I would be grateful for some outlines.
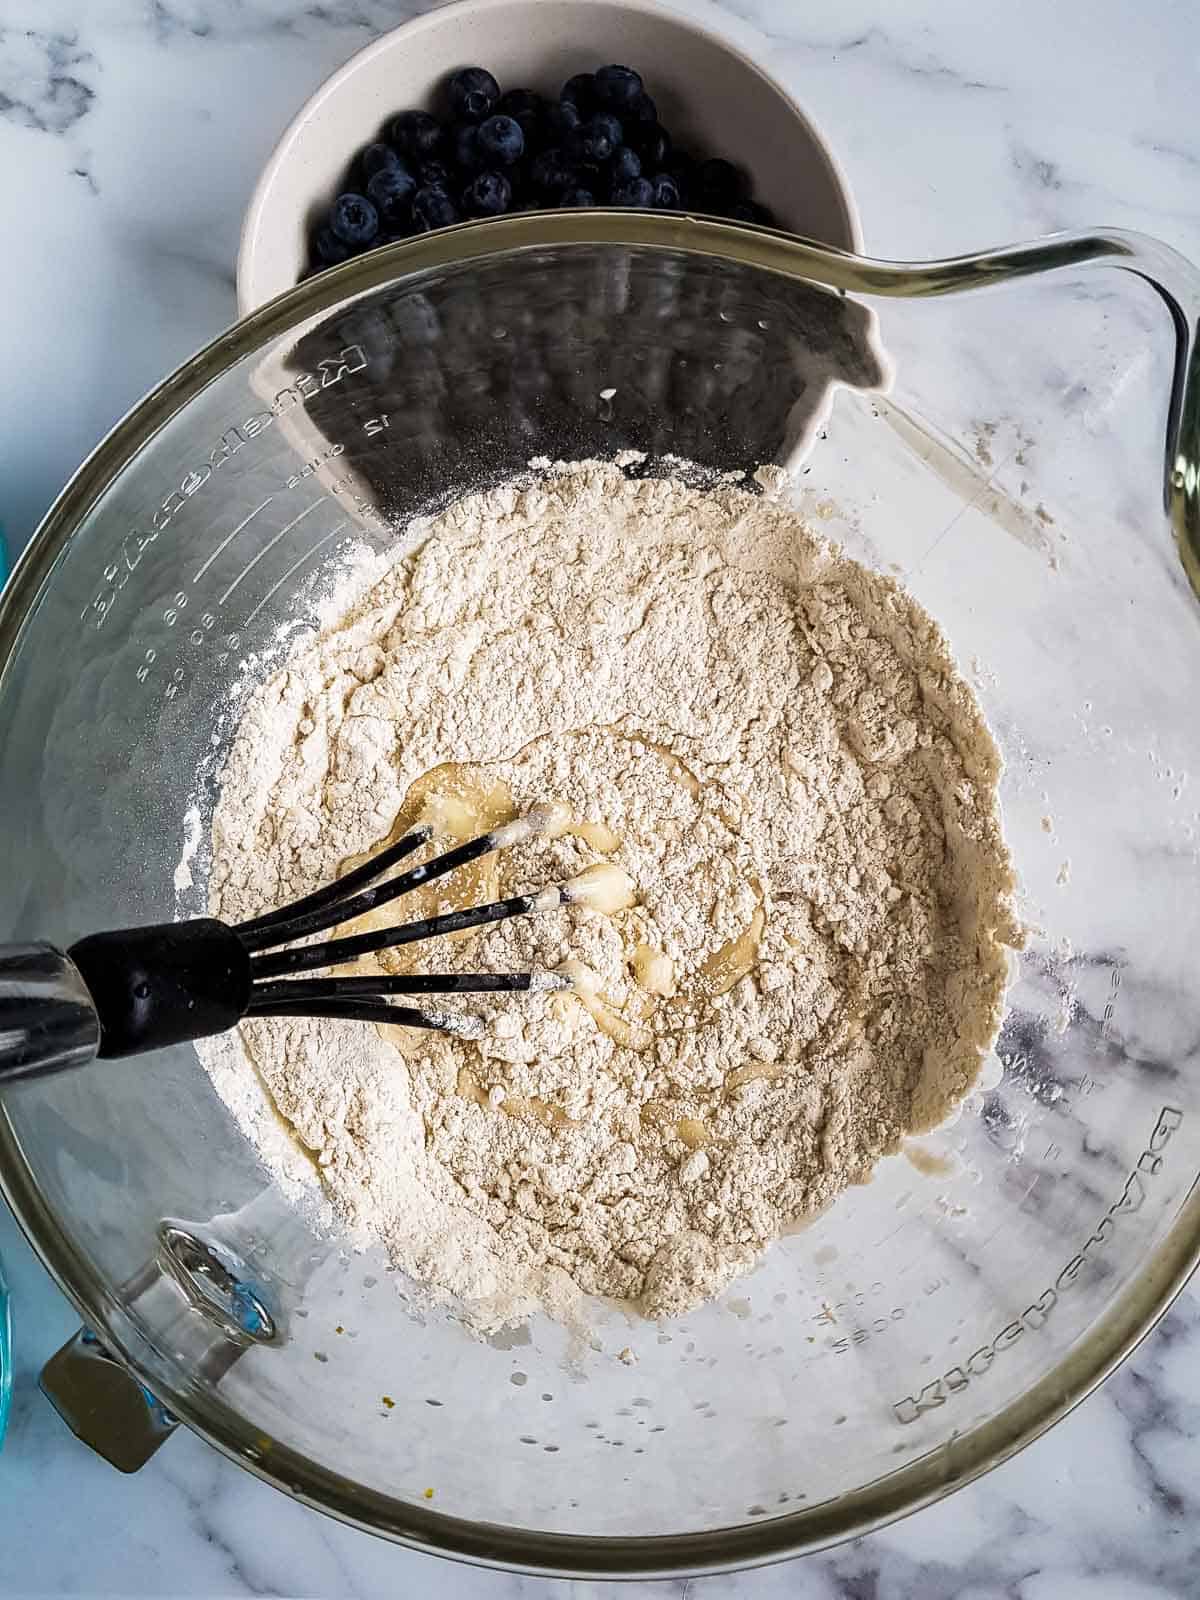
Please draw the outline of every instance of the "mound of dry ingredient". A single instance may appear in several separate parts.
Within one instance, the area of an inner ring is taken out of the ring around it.
[[[995,795],[1000,757],[938,626],[897,583],[857,565],[812,533],[783,500],[736,486],[632,478],[617,465],[584,461],[462,500],[426,528],[419,545],[253,695],[235,737],[213,826],[212,910],[239,919],[308,891],[421,817],[435,819],[444,844],[547,800],[560,806],[569,831],[533,840],[403,902],[405,917],[541,885],[605,860],[627,873],[634,903],[607,914],[579,905],[375,958],[390,971],[568,969],[575,991],[461,1000],[486,1020],[478,1041],[327,1021],[263,1021],[242,1028],[244,1050],[347,1221],[383,1242],[398,1265],[491,1328],[541,1307],[567,1317],[583,1292],[622,1298],[652,1318],[676,1315],[718,1291],[788,1226],[821,1210],[909,1133],[935,1126],[970,1087],[996,1033],[1018,925]]]

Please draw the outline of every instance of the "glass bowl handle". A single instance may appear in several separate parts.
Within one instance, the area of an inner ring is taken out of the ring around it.
[[[159,1249],[121,1289],[120,1296],[130,1319],[162,1330],[175,1354],[186,1361],[197,1383],[215,1387],[250,1347],[282,1343],[274,1283],[262,1279],[222,1237],[222,1223],[268,1221],[279,1214],[278,1198],[268,1193],[261,1204],[248,1206],[243,1213],[200,1223],[168,1218],[158,1226]],[[125,1359],[85,1327],[52,1356],[41,1373],[41,1390],[79,1439],[121,1471],[135,1473],[170,1436],[180,1422]],[[297,1232],[294,1218],[285,1217],[288,1236]]]
[[[1155,240],[1136,236],[1135,260],[1128,265],[1160,294],[1171,314],[1176,334],[1176,359],[1166,444],[1166,504],[1186,572],[1195,592],[1200,596],[1200,271],[1176,252]]]
[[[91,1331],[83,1327],[44,1365],[39,1384],[44,1394],[79,1439],[123,1473],[134,1473],[143,1466],[179,1425],[177,1419]]]
[[[1140,276],[1163,299],[1175,331],[1175,357],[1165,439],[1164,501],[1185,570],[1195,592],[1200,596],[1200,270],[1179,252],[1151,236],[1124,230],[1113,230],[1055,234],[1031,242],[939,261],[902,263],[866,259],[793,240],[773,238],[768,250],[778,253],[777,269],[848,293],[903,298],[927,298],[976,290],[1054,272],[1077,272],[1080,268],[1115,267]]]

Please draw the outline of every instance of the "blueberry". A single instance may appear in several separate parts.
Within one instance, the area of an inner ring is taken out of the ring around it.
[[[596,105],[596,86],[594,74],[581,73],[573,76],[565,82],[560,93],[560,101],[574,103],[583,115],[589,114]]]
[[[659,120],[656,104],[649,94],[642,90],[630,104],[622,109],[622,118],[627,123],[654,124]]]
[[[678,209],[681,204],[681,196],[675,180],[669,173],[657,173],[653,179],[653,206],[657,209]]]
[[[492,165],[510,166],[520,158],[525,149],[525,136],[519,123],[509,115],[498,114],[488,117],[479,127],[478,142],[480,150]]]
[[[580,185],[571,185],[561,192],[558,201],[559,207],[592,207],[596,203],[594,193],[589,189]]]
[[[400,158],[390,145],[380,142],[374,142],[364,147],[359,157],[359,165],[365,182],[378,172],[386,168],[400,165]]]
[[[357,193],[349,192],[338,196],[334,202],[329,215],[329,226],[334,235],[344,243],[355,249],[366,247],[375,241],[379,228],[379,217],[375,206],[365,197]]]
[[[654,204],[654,186],[647,178],[639,177],[613,187],[612,200],[615,205],[627,207],[648,208]]]
[[[482,217],[500,215],[508,210],[512,199],[511,187],[506,177],[496,171],[483,171],[462,192],[463,209],[469,215]]]
[[[643,92],[643,84],[640,75],[628,67],[617,65],[602,66],[596,73],[594,80],[596,98],[600,104],[620,110],[633,104]]]
[[[478,170],[481,163],[478,141],[478,125],[465,123],[458,126],[453,135],[454,158],[459,168],[468,173]]]
[[[616,186],[642,176],[642,166],[640,158],[632,148],[626,145],[622,145],[614,151],[609,169],[612,184]]]
[[[610,112],[599,112],[592,117],[586,128],[593,139],[607,139],[610,147],[609,155],[624,142],[624,135],[622,125],[618,117]]]
[[[556,195],[576,181],[576,171],[568,162],[562,148],[552,147],[538,154],[533,163],[530,176],[533,186],[540,191]]]
[[[637,152],[642,159],[643,167],[655,170],[665,170],[670,156],[671,140],[666,130],[656,123],[634,123],[628,130],[627,141]]]
[[[545,120],[546,108],[543,98],[532,90],[519,88],[505,92],[497,102],[496,111],[516,120],[520,126],[527,142],[537,137]]]
[[[353,253],[350,247],[333,233],[329,227],[322,227],[316,234],[314,242],[314,254],[321,264],[327,266],[335,265],[348,259]]]
[[[367,186],[368,197],[378,211],[381,221],[386,229],[391,229],[407,220],[412,199],[417,187],[415,180],[406,168],[397,163],[395,167],[381,170],[370,179]]]
[[[498,99],[496,109],[498,113],[518,118],[526,112],[540,113],[544,107],[543,97],[535,91],[527,88],[518,87],[503,92]]]
[[[547,126],[552,136],[561,140],[581,126],[584,118],[577,104],[569,100],[561,100],[550,107],[547,116]]]
[[[606,114],[599,114],[576,130],[564,142],[564,147],[569,159],[578,164],[601,164],[609,160],[621,141],[620,125],[616,119]]]
[[[401,155],[419,160],[433,155],[440,145],[443,137],[441,126],[429,113],[419,110],[410,110],[399,113],[391,124],[390,135],[391,141]]]
[[[724,209],[746,198],[746,187],[741,172],[731,163],[725,159],[715,158],[703,162],[699,170],[699,184],[702,198],[715,208]]]
[[[456,223],[460,220],[458,208],[444,189],[430,186],[418,189],[412,204],[412,219],[415,232],[429,231]]]
[[[725,208],[721,214],[731,219],[754,223],[761,226],[774,227],[778,225],[773,213],[765,206],[748,201],[739,201]]]
[[[452,184],[452,176],[451,167],[446,161],[439,158],[432,158],[421,163],[418,170],[419,178],[418,187],[432,188],[439,187],[448,190]]]
[[[675,180],[685,204],[694,190],[698,188],[698,164],[688,152],[681,150],[674,150],[670,155],[665,168]]]
[[[456,72],[451,78],[449,84],[450,100],[455,114],[459,119],[478,123],[490,115],[500,95],[499,85],[491,73],[480,67],[469,67]]]

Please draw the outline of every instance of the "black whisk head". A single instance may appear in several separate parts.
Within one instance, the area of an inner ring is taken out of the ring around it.
[[[581,879],[481,905],[317,943],[296,943],[375,910],[486,855],[546,831],[553,815],[549,807],[534,810],[387,880],[383,875],[430,841],[432,830],[421,825],[335,882],[287,906],[231,927],[214,917],[104,933],[82,939],[68,951],[91,994],[100,1020],[102,1057],[126,1055],[223,1032],[245,1018],[312,1016],[431,1029],[473,1038],[482,1030],[479,1020],[469,1014],[392,1003],[393,997],[566,989],[571,980],[552,972],[297,977],[362,956],[590,898]]]

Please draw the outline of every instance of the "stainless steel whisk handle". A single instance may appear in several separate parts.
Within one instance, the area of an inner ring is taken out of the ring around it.
[[[130,1056],[225,1031],[244,1016],[251,992],[250,956],[236,932],[215,918],[198,918],[179,922],[113,930],[84,937],[64,952],[47,943],[0,947],[0,1084],[87,1064],[91,1059]]]
[[[0,944],[0,1085],[87,1064],[98,1054],[101,1037],[100,1021],[88,988],[72,959],[51,944],[40,943]]]

